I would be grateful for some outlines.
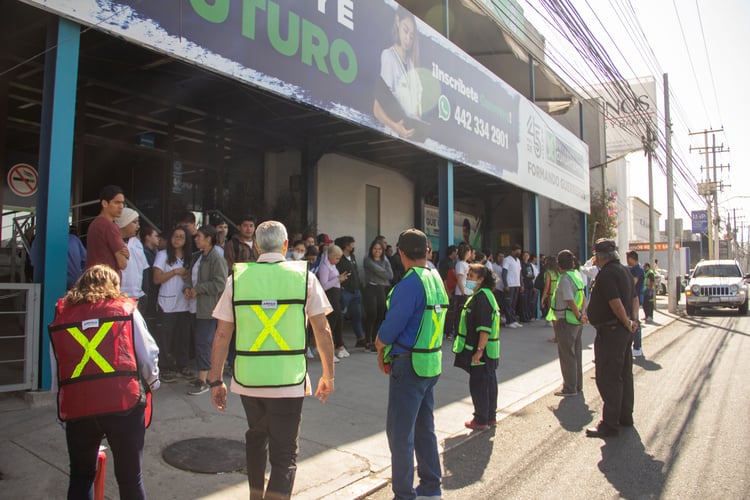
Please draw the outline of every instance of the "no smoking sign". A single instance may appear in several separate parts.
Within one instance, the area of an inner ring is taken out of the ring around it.
[[[14,165],[9,169],[7,177],[7,184],[11,191],[18,196],[25,197],[31,196],[36,193],[38,186],[38,174],[35,168],[25,163],[19,163]]]

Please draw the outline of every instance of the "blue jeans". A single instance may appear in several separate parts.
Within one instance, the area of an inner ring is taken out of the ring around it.
[[[206,319],[196,318],[195,323],[195,344],[196,366],[196,370],[210,370],[211,351],[217,323],[217,319]]]
[[[359,290],[353,293],[347,290],[342,287],[342,310],[348,310],[351,318],[352,327],[357,338],[358,339],[364,339],[364,332],[362,324],[362,308],[361,304],[362,300],[362,296]]]
[[[114,468],[121,499],[146,499],[141,470],[145,431],[144,414],[144,406],[137,406],[128,415],[111,415],[95,417],[89,417],[67,422],[65,428],[70,464],[70,476],[68,492],[68,499],[94,499],[94,483],[98,452],[102,440],[106,435],[114,460]]]
[[[392,487],[395,499],[414,499],[417,495],[430,496],[441,496],[441,468],[434,426],[434,389],[439,377],[427,378],[418,377],[413,370],[410,357],[395,358],[391,361],[386,429],[391,454],[392,476]],[[419,486],[414,490],[414,457],[416,453]]]

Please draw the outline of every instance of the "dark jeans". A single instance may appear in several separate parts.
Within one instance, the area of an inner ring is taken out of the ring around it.
[[[384,318],[386,309],[386,286],[369,284],[365,288],[363,295],[363,302],[365,314],[365,340],[369,343],[373,343]]]
[[[496,420],[497,399],[498,395],[498,388],[496,368],[496,363],[488,363],[488,364],[470,367],[470,377],[469,384],[470,392],[474,408],[474,422],[481,425],[485,425]]]
[[[204,319],[196,318],[195,323],[195,338],[196,370],[210,370],[211,353],[213,341],[217,323],[217,319]]]
[[[120,416],[113,415],[88,418],[67,422],[65,428],[70,464],[70,476],[68,492],[68,500],[94,499],[94,483],[98,452],[102,440],[105,435],[113,455],[115,475],[118,483],[120,499],[146,499],[141,470],[145,431],[144,406],[137,406],[128,415]]]
[[[647,289],[644,295],[643,309],[647,319],[653,319],[655,300],[654,289]]]
[[[615,428],[621,423],[626,425],[632,423],[632,415],[634,403],[634,386],[632,368],[633,367],[631,345],[634,336],[623,325],[598,327],[594,345],[595,357],[595,370],[596,384],[603,401],[603,421],[608,425]]]
[[[250,493],[250,500],[272,500],[287,499],[291,497],[296,474],[296,463],[303,397],[293,398],[263,398],[243,396],[241,398],[248,424],[246,435],[246,460]],[[264,496],[266,466],[270,459],[271,471],[267,489]]]
[[[188,365],[188,355],[190,347],[190,312],[180,312],[169,313],[161,311],[160,318],[161,327],[158,338],[160,339],[159,345],[160,353],[159,358],[160,369],[164,370],[173,369],[180,370]]]
[[[333,287],[325,291],[325,292],[333,310],[327,317],[332,334],[335,348],[342,347],[343,345],[342,325],[343,323],[341,297],[341,289],[337,287]]]
[[[342,309],[347,311],[351,319],[351,325],[358,340],[364,338],[364,333],[362,323],[362,295],[360,291],[351,292],[342,287],[341,291],[342,295]]]
[[[504,295],[504,311],[506,316],[506,320],[507,324],[519,321],[516,315],[516,309],[519,297],[520,287],[509,287],[508,291]]]
[[[439,377],[425,378],[417,376],[413,371],[411,357],[401,357],[392,360],[390,370],[386,430],[391,455],[392,473],[392,488],[395,499],[413,499],[417,496],[441,496],[441,469],[434,424],[434,389]],[[413,485],[415,454],[417,461],[417,471],[419,478],[419,484],[415,492]]]

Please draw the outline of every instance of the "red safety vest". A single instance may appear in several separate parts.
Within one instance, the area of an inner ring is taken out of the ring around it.
[[[61,421],[93,416],[119,413],[132,409],[141,401],[142,393],[134,345],[133,318],[136,302],[131,299],[109,299],[95,303],[69,305],[62,299],[57,303],[55,320],[49,326],[49,332],[57,364],[59,389],[58,396],[58,414]]]

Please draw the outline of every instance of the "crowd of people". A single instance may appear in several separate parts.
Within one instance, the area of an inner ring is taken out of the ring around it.
[[[581,266],[573,252],[564,249],[555,256],[537,256],[514,244],[509,254],[482,252],[465,243],[447,248],[442,260],[433,254],[429,239],[417,229],[402,231],[395,249],[379,235],[369,245],[360,267],[355,256],[356,242],[352,235],[331,239],[326,233],[289,235],[281,222],[267,221],[257,227],[254,216],[243,216],[231,238],[226,220],[196,227],[195,214],[184,211],[163,237],[155,228],[139,224],[138,212],[124,206],[124,192],[114,185],[102,189],[100,215],[90,224],[86,248],[76,252],[72,263],[80,267],[84,255],[87,263],[57,306],[55,321],[50,326],[59,418],[65,422],[71,461],[70,495],[88,495],[96,470],[96,447],[105,435],[113,448],[118,485],[134,499],[145,496],[140,469],[150,392],[165,383],[187,380],[189,396],[210,392],[213,405],[222,412],[226,407],[225,371],[232,371],[232,391],[240,394],[248,422],[246,445],[251,498],[264,496],[266,443],[272,441],[270,490],[287,499],[294,482],[302,397],[311,393],[305,357],[320,356],[323,372],[315,394],[323,403],[333,393],[334,365],[350,356],[342,332],[347,318],[356,339],[348,348],[375,352],[380,369],[390,377],[386,431],[391,449],[394,493],[398,496],[440,495],[440,468],[433,416],[433,390],[442,367],[442,338],[451,340],[455,366],[467,371],[474,414],[465,427],[482,431],[496,424],[500,324],[516,329],[541,316],[553,329],[564,383],[557,396],[570,397],[583,393],[581,330],[588,320],[596,327],[596,379],[604,404],[604,419],[586,435],[605,438],[632,424],[632,356],[642,355],[638,309],[643,306],[648,321],[653,316],[654,272],[640,266],[636,252],[627,253],[628,267],[620,265],[612,240],[597,241],[594,257]],[[413,490],[413,459],[416,455],[421,486]],[[91,391],[108,395],[91,404],[86,400]],[[628,333],[617,337],[609,330]]]

